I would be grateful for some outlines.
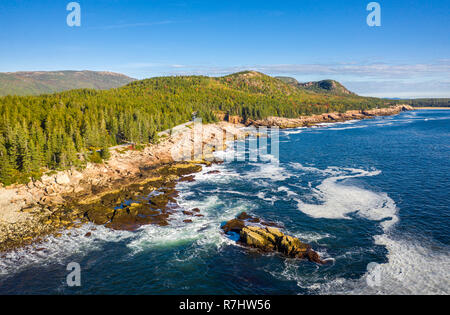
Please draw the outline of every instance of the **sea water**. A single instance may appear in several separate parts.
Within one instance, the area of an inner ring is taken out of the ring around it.
[[[279,161],[233,162],[213,166],[196,175],[196,181],[177,184],[180,194],[178,202],[182,209],[200,208],[204,217],[194,218],[192,224],[184,223],[184,214],[175,214],[167,227],[145,226],[134,232],[113,231],[103,227],[87,225],[79,229],[65,232],[61,238],[50,238],[46,243],[7,254],[0,259],[0,294],[7,294],[316,294],[450,294],[450,110],[420,110],[387,117],[279,131]],[[310,244],[327,261],[326,265],[291,259],[275,254],[264,255],[240,246],[221,232],[220,225],[244,211],[268,221],[276,221],[284,227],[284,232]],[[68,287],[66,277],[70,272],[65,269],[70,262],[78,262],[81,268],[81,287]],[[206,174],[212,170],[219,170],[220,174]]]

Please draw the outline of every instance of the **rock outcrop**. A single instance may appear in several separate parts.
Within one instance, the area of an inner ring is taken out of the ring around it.
[[[233,233],[239,233],[239,238],[238,242],[244,245],[266,252],[278,252],[290,258],[307,259],[312,262],[320,264],[324,264],[317,252],[313,251],[310,245],[303,243],[297,238],[284,234],[278,227],[250,225],[249,223],[260,222],[264,222],[257,218],[251,216],[244,212],[235,219],[229,221],[221,227],[225,233],[235,232]]]
[[[295,118],[274,117],[270,117],[260,120],[248,120],[245,125],[262,126],[268,126],[266,127],[276,126],[282,129],[305,127],[312,126],[320,123],[341,122],[351,120],[359,120],[372,118],[376,116],[385,116],[398,114],[403,111],[414,110],[414,108],[408,105],[398,105],[393,107],[365,110],[353,110],[342,113],[327,113],[318,115],[306,116]]]

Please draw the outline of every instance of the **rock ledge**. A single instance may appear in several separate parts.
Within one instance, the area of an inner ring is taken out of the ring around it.
[[[302,242],[297,238],[284,234],[278,227],[265,226],[247,225],[248,222],[253,222],[257,221],[262,225],[267,225],[267,223],[250,216],[244,212],[235,219],[228,221],[225,225],[221,226],[225,233],[239,233],[239,238],[238,242],[246,246],[258,249],[264,252],[278,252],[290,258],[307,259],[312,262],[323,264],[325,263],[320,257],[318,253],[312,250],[311,246]]]

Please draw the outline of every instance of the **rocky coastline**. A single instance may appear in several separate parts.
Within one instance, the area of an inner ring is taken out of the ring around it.
[[[253,120],[249,119],[245,121],[242,117],[236,116],[231,116],[227,117],[223,114],[222,118],[232,123],[240,123],[249,126],[264,126],[269,127],[276,126],[282,129],[286,129],[313,126],[322,123],[327,123],[342,122],[350,120],[356,120],[369,119],[378,116],[385,116],[396,115],[403,111],[410,111],[415,109],[409,105],[397,105],[391,107],[366,110],[353,110],[342,113],[335,112],[309,116],[303,116],[296,118],[270,117],[260,120]]]
[[[179,210],[176,202],[177,192],[175,188],[177,182],[194,180],[192,175],[211,165],[212,161],[210,157],[214,151],[225,149],[224,139],[218,141],[217,137],[227,135],[226,139],[243,139],[249,134],[240,128],[247,125],[287,128],[305,127],[320,123],[372,118],[376,116],[397,114],[405,110],[414,110],[409,105],[399,105],[394,107],[361,111],[351,111],[344,113],[331,113],[291,119],[276,117],[269,117],[263,120],[243,122],[239,117],[218,117],[227,120],[215,124],[203,125],[200,131],[187,124],[168,132],[164,132],[159,143],[150,145],[139,151],[124,147],[111,149],[111,157],[107,162],[100,164],[89,163],[83,171],[74,169],[46,174],[39,180],[23,185],[0,188],[0,253],[43,241],[49,236],[60,236],[63,230],[76,228],[89,222],[121,230],[133,230],[144,224],[169,225],[171,215]],[[193,143],[197,132],[201,132],[202,156],[194,156],[179,163],[173,159],[174,153],[185,150],[180,143]],[[306,258],[314,261],[310,248],[294,254],[286,253],[278,242],[272,244],[274,250],[283,253],[289,257]],[[272,230],[256,231],[253,227],[243,228],[239,232],[245,233],[240,237],[245,240],[257,234],[272,233]],[[189,224],[194,216],[202,216],[198,208],[183,212],[186,217],[185,223]],[[289,242],[298,242],[293,239],[288,239]],[[321,259],[316,257],[316,263]]]
[[[222,122],[215,124],[203,125],[201,130],[194,131],[189,125],[179,128],[174,132],[162,135],[160,142],[146,147],[142,150],[135,150],[125,147],[118,147],[111,150],[111,157],[107,162],[100,164],[89,163],[84,170],[72,169],[42,176],[40,180],[32,181],[27,184],[0,188],[0,253],[43,241],[50,235],[60,237],[63,230],[76,228],[88,222],[104,225],[114,229],[133,230],[144,224],[152,224],[167,225],[171,214],[178,210],[174,199],[177,195],[175,188],[176,182],[193,180],[193,174],[212,164],[211,160],[207,155],[217,149],[212,143],[217,135],[227,134],[231,139],[244,139],[247,134],[240,129],[243,126]],[[184,150],[180,143],[194,143],[195,132],[201,133],[203,155],[184,159],[187,161],[174,161],[173,152]],[[194,215],[201,216],[200,212]]]

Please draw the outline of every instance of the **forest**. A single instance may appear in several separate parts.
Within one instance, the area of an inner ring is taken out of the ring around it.
[[[389,101],[376,98],[322,94],[294,87],[274,78],[257,72],[247,71],[223,77],[190,76],[160,77],[133,82],[123,87],[107,90],[80,89],[38,96],[6,96],[0,98],[0,182],[6,185],[17,183],[25,183],[32,179],[38,179],[45,172],[76,167],[82,168],[87,161],[100,162],[109,156],[108,147],[129,142],[145,145],[157,141],[159,131],[165,130],[190,120],[194,111],[205,123],[217,121],[215,113],[219,112],[242,116],[245,119],[260,119],[271,116],[295,117],[330,112],[344,112],[351,109],[366,109],[391,106]]]

